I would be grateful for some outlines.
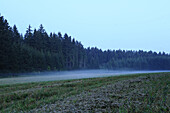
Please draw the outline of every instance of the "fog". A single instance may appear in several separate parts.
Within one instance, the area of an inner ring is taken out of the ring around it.
[[[0,85],[9,84],[24,83],[31,82],[48,81],[64,80],[77,79],[88,78],[103,77],[125,75],[130,74],[145,73],[149,73],[166,72],[170,72],[170,70],[158,71],[130,71],[116,70],[118,71],[110,70],[77,70],[75,71],[64,71],[58,72],[60,71],[47,72],[31,73],[29,73],[19,74],[19,76],[13,77],[4,78],[0,78]]]

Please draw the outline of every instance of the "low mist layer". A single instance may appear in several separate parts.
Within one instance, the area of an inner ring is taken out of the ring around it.
[[[31,82],[48,81],[62,80],[77,79],[88,78],[101,77],[114,76],[130,74],[145,73],[151,73],[166,72],[170,72],[170,71],[166,70],[168,71],[124,71],[116,70],[118,71],[106,70],[79,70],[75,71],[71,71],[55,72],[49,72],[33,73],[22,74],[16,77],[6,78],[1,78],[0,81],[0,85],[4,84],[8,84],[23,83]]]

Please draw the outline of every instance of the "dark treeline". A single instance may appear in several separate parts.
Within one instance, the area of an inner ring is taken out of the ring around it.
[[[23,36],[18,32],[16,25],[12,27],[9,26],[7,20],[0,16],[0,73],[19,72],[37,71],[52,70],[61,70],[84,69],[97,69],[101,68],[112,69],[133,69],[144,70],[142,69],[149,70],[149,69],[156,70],[161,70],[170,69],[170,55],[163,53],[158,53],[150,51],[148,52],[140,50],[141,51],[133,51],[111,50],[103,51],[97,48],[84,48],[82,44],[66,34],[62,35],[60,32],[56,34],[57,33],[53,33],[47,34],[42,24],[38,29],[32,30],[31,26],[29,25],[26,32]]]

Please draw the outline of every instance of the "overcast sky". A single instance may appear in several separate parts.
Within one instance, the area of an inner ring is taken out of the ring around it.
[[[38,28],[40,24],[43,24],[47,32],[48,33],[52,32],[56,32],[67,33],[76,39],[76,40],[81,41],[84,47],[93,47],[95,46],[104,50],[109,49],[113,49],[138,50],[140,49],[150,51],[148,50],[158,51],[156,52],[163,51],[170,53],[170,0],[0,0],[0,11],[1,15],[5,17],[8,21],[12,27],[15,23],[20,33],[25,33],[26,29],[30,23],[33,28]]]

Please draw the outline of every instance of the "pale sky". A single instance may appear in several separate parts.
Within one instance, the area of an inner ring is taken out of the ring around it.
[[[0,14],[6,18],[11,26],[16,25],[20,33],[24,34],[29,24],[31,25],[33,29],[36,28],[38,29],[40,24],[43,24],[48,34],[51,32],[55,32],[57,33],[60,31],[62,34],[67,33],[71,36],[75,38],[76,40],[81,41],[84,47],[93,47],[95,46],[104,50],[109,49],[140,50],[138,49],[150,51],[151,50],[158,52],[163,51],[170,53],[170,0],[0,0]]]

